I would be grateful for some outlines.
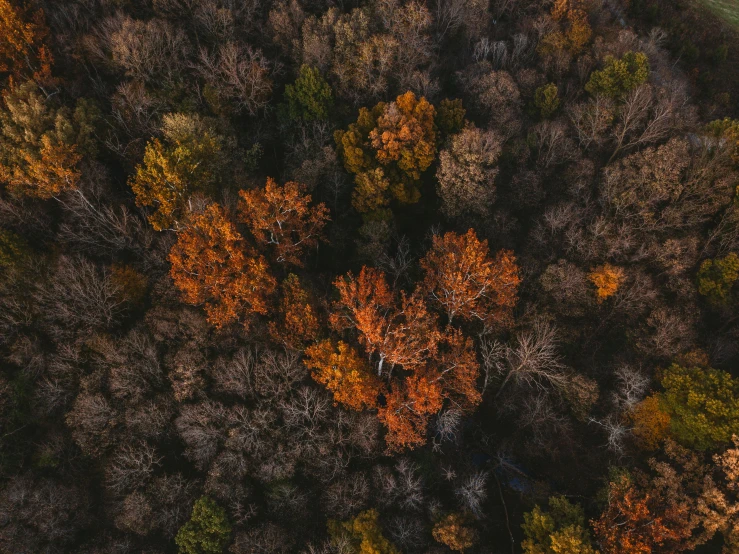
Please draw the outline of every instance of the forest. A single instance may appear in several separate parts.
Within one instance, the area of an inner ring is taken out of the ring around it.
[[[739,552],[739,33],[690,0],[0,0],[0,554],[655,554]]]

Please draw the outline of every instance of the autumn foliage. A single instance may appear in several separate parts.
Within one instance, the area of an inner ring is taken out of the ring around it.
[[[306,356],[305,363],[307,367],[313,370],[312,376],[317,382],[322,384],[333,393],[335,401],[355,410],[361,410],[374,407],[377,401],[377,396],[383,388],[382,383],[372,371],[364,358],[351,346],[341,341],[334,343],[327,339],[308,347],[305,352]]]
[[[685,505],[665,504],[662,499],[651,495],[648,491],[642,491],[628,475],[622,475],[610,483],[608,494],[608,505],[598,520],[594,521],[593,525],[597,540],[603,554],[650,554],[661,551],[661,547],[681,541],[690,536],[691,531],[687,523],[688,514]]]
[[[273,255],[277,262],[302,266],[302,259],[306,251],[317,246],[322,236],[322,230],[329,218],[328,210],[323,203],[310,207],[311,196],[305,193],[303,185],[295,182],[287,182],[284,186],[280,186],[272,179],[268,177],[265,189],[241,190],[239,193],[241,200],[239,207],[239,217],[248,227],[259,244],[273,249]]]
[[[236,321],[241,321],[247,327],[253,314],[267,314],[269,298],[276,286],[275,280],[269,273],[266,260],[246,247],[243,239],[218,205],[212,204],[201,213],[192,215],[188,227],[178,234],[178,238],[169,255],[171,266],[170,274],[184,301],[196,305],[204,304],[209,322],[218,327],[222,327]]]
[[[211,196],[219,179],[218,174],[221,156],[222,140],[201,118],[182,114],[168,114],[163,121],[163,139],[153,138],[145,147],[143,163],[138,166],[129,183],[136,196],[137,205],[154,209],[148,219],[156,230],[179,228],[187,217],[191,198],[196,195]]]
[[[434,539],[438,542],[447,546],[453,551],[462,552],[474,546],[477,538],[475,531],[470,525],[468,519],[463,514],[457,513],[452,513],[447,515],[434,525],[432,532]]]
[[[512,308],[515,306],[520,278],[513,253],[506,250],[500,251],[491,259],[486,240],[480,241],[471,228],[465,235],[459,235],[453,232],[434,236],[432,247],[420,263],[425,273],[423,284],[425,290],[434,301],[443,307],[450,323],[457,317],[466,320],[478,320],[488,324],[505,324],[510,320]]]
[[[629,418],[633,426],[633,434],[638,444],[643,448],[650,450],[656,450],[664,438],[668,436],[670,424],[670,415],[660,407],[660,400],[658,395],[651,395],[635,406],[629,414]]]
[[[314,340],[320,331],[320,324],[307,292],[302,286],[297,276],[290,273],[280,285],[281,295],[276,316],[269,324],[270,333],[274,340],[281,343],[290,348],[300,350],[305,344]]]
[[[43,42],[49,31],[45,24],[43,11],[19,6],[8,0],[0,0],[0,72],[9,74],[14,80],[32,79],[42,85],[52,83],[51,70],[52,57],[50,52]]]
[[[393,198],[401,203],[416,203],[420,197],[418,186],[421,174],[430,166],[435,157],[437,146],[437,133],[434,120],[436,113],[435,108],[424,97],[418,98],[410,91],[397,97],[395,101],[388,104],[381,102],[371,109],[361,108],[356,123],[351,124],[346,131],[336,131],[335,138],[339,152],[343,159],[345,168],[355,176],[357,186],[352,197],[352,203],[356,210],[362,213],[372,212],[388,205]]]
[[[377,406],[379,419],[388,430],[385,440],[390,450],[400,450],[419,446],[425,442],[426,431],[430,417],[439,413],[447,401],[460,411],[470,411],[482,401],[476,382],[479,375],[479,366],[471,340],[455,329],[439,330],[437,315],[430,310],[419,289],[409,294],[404,291],[397,293],[390,289],[384,273],[378,269],[363,267],[359,275],[349,274],[336,280],[335,285],[340,295],[330,319],[335,331],[354,331],[358,342],[367,354],[378,383],[383,379],[387,383],[383,403]],[[320,352],[326,353],[333,348],[326,340],[317,351],[315,346],[307,351],[313,359]],[[336,388],[353,387],[357,381],[353,380],[344,385],[340,380],[329,386],[337,399]],[[353,375],[362,376],[362,382],[368,382],[368,374],[358,371]],[[313,374],[319,382],[329,382],[327,377]],[[345,398],[351,395],[344,390],[339,396]],[[370,389],[375,396],[379,388],[374,386]]]
[[[593,271],[589,273],[588,277],[595,287],[596,298],[599,304],[617,292],[625,277],[623,269],[611,265],[607,263],[593,269]]]

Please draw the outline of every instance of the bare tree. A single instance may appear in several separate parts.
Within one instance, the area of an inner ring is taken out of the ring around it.
[[[234,42],[230,42],[220,47],[217,53],[213,54],[206,49],[201,49],[197,69],[204,78],[224,100],[232,103],[236,111],[254,115],[260,110],[266,107],[271,96],[273,84],[269,75],[273,68],[272,64],[265,58],[260,50]]]
[[[483,504],[487,498],[487,485],[488,475],[484,472],[480,471],[469,475],[455,491],[457,497],[461,506],[469,511],[478,517],[482,516],[482,508]]]
[[[106,468],[105,475],[105,482],[107,487],[116,494],[120,494],[145,487],[153,473],[156,466],[160,464],[162,458],[157,456],[156,449],[147,443],[131,443],[122,445],[116,450]]]

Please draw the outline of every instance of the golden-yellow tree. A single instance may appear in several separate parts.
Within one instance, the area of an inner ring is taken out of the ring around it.
[[[209,322],[219,328],[239,320],[248,327],[254,315],[268,313],[269,299],[276,287],[275,279],[269,274],[268,265],[264,257],[250,250],[241,236],[217,204],[211,204],[201,213],[193,214],[190,219],[189,226],[178,233],[177,241],[170,251],[171,275],[175,285],[181,292],[184,302],[196,305],[204,304]]]
[[[510,319],[512,310],[517,300],[517,293],[520,282],[519,271],[512,252],[505,250],[498,252],[494,258],[490,256],[487,241],[480,241],[471,228],[465,235],[459,235],[453,232],[434,236],[431,249],[421,261],[421,265],[425,273],[423,284],[424,289],[431,298],[444,309],[450,323],[457,317],[467,320],[478,320],[488,324],[506,324]]]
[[[148,217],[155,230],[178,229],[188,216],[190,199],[195,195],[209,196],[214,193],[224,164],[222,154],[223,140],[201,117],[182,114],[169,114],[163,117],[162,139],[154,138],[146,145],[143,163],[137,166],[135,173],[129,181],[136,198],[137,205],[155,209]]]
[[[310,207],[311,196],[305,192],[305,186],[295,182],[288,182],[280,187],[272,178],[268,178],[264,189],[240,190],[239,219],[248,226],[258,243],[271,248],[276,261],[300,266],[306,251],[317,246],[319,240],[323,238],[322,231],[329,218],[328,208],[322,203]]]

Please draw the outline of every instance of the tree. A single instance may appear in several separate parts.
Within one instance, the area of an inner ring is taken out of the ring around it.
[[[437,172],[437,192],[442,201],[442,210],[447,216],[456,217],[468,212],[486,215],[489,211],[495,197],[494,180],[498,173],[496,164],[501,152],[501,139],[492,131],[484,132],[469,124],[459,133],[450,137],[451,145],[439,153],[439,166]]]
[[[620,99],[627,93],[645,82],[649,76],[649,65],[647,56],[643,53],[628,51],[619,59],[609,55],[604,60],[603,69],[594,71],[585,86],[585,90],[593,95],[602,94],[611,98]]]
[[[596,297],[599,304],[617,292],[624,279],[624,270],[606,263],[596,268],[587,276],[596,288]]]
[[[231,532],[231,526],[227,518],[225,510],[207,496],[203,496],[194,503],[190,520],[181,527],[176,535],[175,540],[181,554],[221,554],[229,540]]]
[[[328,523],[328,529],[333,541],[338,544],[345,538],[348,542],[353,553],[358,554],[400,554],[400,552],[389,540],[384,537],[378,520],[379,514],[374,508],[360,513],[356,518],[343,522],[338,522],[331,519]]]
[[[549,500],[549,511],[544,511],[537,504],[533,510],[524,514],[524,522],[522,526],[525,538],[521,545],[525,554],[558,554],[562,553],[575,554],[596,554],[589,531],[586,524],[583,509],[577,504],[572,504],[563,496],[551,496]]]
[[[464,107],[461,99],[442,99],[436,111],[436,116],[435,123],[442,136],[445,137],[458,133],[464,128],[466,111]]]
[[[473,547],[477,540],[475,530],[469,524],[468,518],[464,514],[458,513],[450,513],[444,517],[434,525],[432,532],[434,539],[438,542],[447,546],[452,550],[459,552],[463,552],[467,549]]]
[[[698,292],[702,295],[707,297],[713,303],[719,305],[728,303],[731,295],[731,289],[735,283],[739,280],[739,257],[736,253],[732,252],[722,258],[708,259],[703,261],[698,272]]]
[[[249,251],[242,238],[217,204],[211,204],[201,214],[192,214],[188,227],[178,233],[177,241],[170,251],[169,258],[171,265],[170,274],[177,288],[181,291],[184,301],[196,305],[204,303],[209,322],[219,328],[241,319],[245,327],[249,326],[251,316],[255,314],[266,314],[268,310],[268,299],[275,289],[277,283],[269,273],[266,260],[261,256]]]
[[[3,98],[4,105],[0,112],[0,180],[5,181],[13,194],[45,199],[55,197],[64,191],[77,188],[80,177],[79,163],[83,154],[94,154],[95,149],[92,137],[97,112],[88,101],[79,100],[75,111],[53,105],[53,100],[40,94],[38,85],[31,80],[4,93]]]
[[[543,119],[547,119],[553,115],[558,109],[560,105],[560,101],[556,84],[552,83],[548,83],[537,88],[534,97],[534,105],[538,108]]]
[[[238,211],[239,219],[247,225],[259,244],[273,245],[274,255],[277,262],[302,266],[302,257],[308,249],[315,248],[322,237],[322,230],[329,218],[328,209],[323,203],[310,207],[311,196],[304,192],[305,186],[295,182],[287,182],[284,186],[280,186],[272,179],[268,177],[265,189],[243,190],[239,192],[241,200]]]
[[[729,118],[725,118],[721,120],[715,120],[711,122],[706,126],[706,130],[712,135],[720,139],[726,139],[728,149],[734,163],[739,166],[739,120],[733,120]]]
[[[202,117],[183,114],[166,114],[163,119],[162,131],[164,140],[155,138],[146,145],[143,162],[136,170],[129,183],[136,197],[136,205],[155,208],[148,219],[156,231],[171,228],[179,229],[186,218],[191,197],[197,194],[207,196],[213,195],[220,180],[225,161],[223,154],[224,141]]]
[[[240,42],[228,42],[219,46],[215,52],[209,52],[206,48],[201,49],[198,70],[207,84],[204,88],[205,98],[215,112],[224,114],[235,113],[243,113],[253,116],[268,105],[273,88],[273,83],[270,74],[272,63],[263,55],[262,51]]]
[[[321,75],[320,71],[307,65],[301,65],[299,75],[294,84],[285,86],[285,97],[287,101],[287,107],[290,118],[294,120],[308,122],[316,120],[324,120],[329,119],[330,111],[333,105],[333,94],[330,86]]]
[[[378,418],[387,428],[385,439],[389,453],[399,452],[405,449],[418,447],[425,443],[429,417],[439,412],[443,404],[443,393],[440,382],[432,372],[416,371],[413,375],[394,385],[392,389],[385,397],[385,405],[380,407],[378,411]]]
[[[686,525],[685,507],[675,506],[666,506],[647,492],[639,490],[631,477],[624,473],[610,483],[608,491],[608,504],[598,520],[592,522],[596,537],[601,550],[605,554],[649,554],[659,550],[661,546],[669,542],[679,542],[691,534]]]
[[[664,438],[668,436],[670,425],[670,415],[661,408],[659,395],[653,394],[636,404],[629,413],[628,416],[633,425],[632,432],[639,446],[647,450],[656,450],[659,446]]]
[[[50,72],[52,57],[48,49],[43,43],[49,31],[45,24],[43,11],[39,9],[34,11],[29,7],[23,7],[15,5],[9,0],[0,0],[0,35],[2,39],[0,43],[0,72],[9,74],[13,79],[32,79],[41,85],[54,83]]]
[[[340,298],[337,304],[338,311],[331,315],[331,322],[335,329],[340,330],[349,327],[357,329],[359,341],[370,356],[377,358],[377,374],[382,376],[385,362],[390,364],[389,370],[398,365],[410,370],[424,363],[426,357],[436,352],[440,336],[434,315],[429,313],[423,300],[418,294],[407,295],[402,293],[399,307],[388,287],[385,276],[382,271],[364,266],[356,279],[350,272],[344,277],[339,277],[335,282]]]
[[[708,450],[730,442],[732,435],[739,434],[739,381],[726,372],[707,367],[685,367],[674,363],[663,372],[661,383],[665,390],[660,396],[661,405],[671,418],[670,433],[679,443],[698,450]]]
[[[28,244],[24,239],[15,233],[0,228],[0,269],[8,269],[16,266],[28,255]]]
[[[282,295],[279,304],[277,317],[270,322],[269,327],[270,333],[274,339],[293,349],[301,350],[305,343],[313,341],[319,333],[320,325],[313,308],[309,300],[307,292],[303,289],[297,276],[290,273],[280,286]]]
[[[425,274],[423,286],[428,295],[445,310],[450,324],[456,316],[468,320],[478,320],[486,323],[505,324],[510,320],[512,311],[517,299],[517,291],[520,280],[513,253],[505,250],[498,252],[494,258],[490,257],[486,240],[481,242],[471,228],[464,236],[450,231],[443,236],[434,235],[431,249],[420,262]]]
[[[418,186],[421,174],[429,167],[435,158],[437,137],[434,119],[437,111],[424,97],[418,98],[410,91],[388,104],[381,102],[370,110],[361,107],[357,122],[349,125],[347,131],[336,131],[334,138],[348,172],[355,174],[358,186],[353,193],[352,202],[356,210],[367,214],[380,206],[387,205],[391,198],[403,203],[416,203],[420,197]],[[373,171],[373,177],[359,177]]]
[[[378,395],[383,389],[382,384],[364,359],[360,357],[356,350],[342,341],[335,343],[327,339],[306,348],[305,366],[313,370],[312,375],[313,379],[327,387],[333,394],[335,402],[340,403],[354,410],[361,410],[375,407]]]
[[[441,343],[437,366],[433,373],[435,380],[441,384],[443,396],[452,402],[455,407],[464,412],[472,410],[481,402],[482,396],[477,387],[477,381],[480,375],[480,368],[474,348],[473,340],[466,337],[457,329],[449,328],[446,333]]]

